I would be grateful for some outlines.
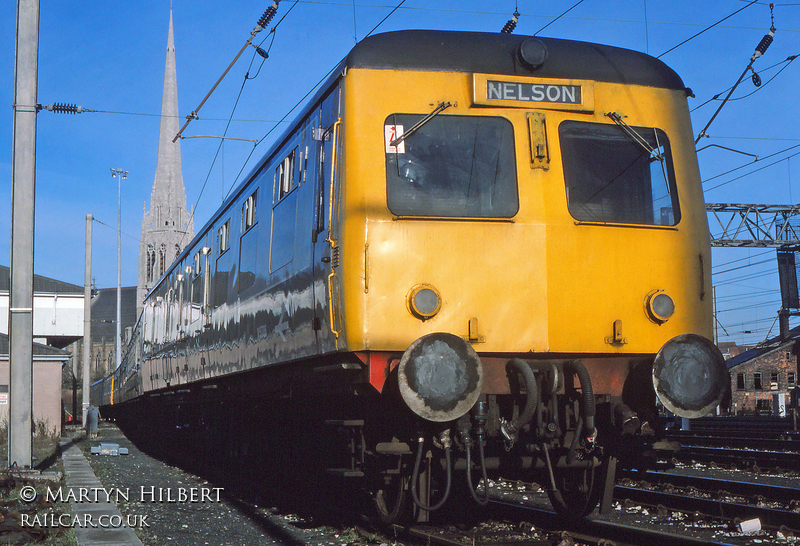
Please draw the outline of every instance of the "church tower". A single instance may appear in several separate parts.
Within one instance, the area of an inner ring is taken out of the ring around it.
[[[144,209],[140,247],[137,298],[137,316],[141,311],[145,295],[154,285],[178,255],[194,236],[194,228],[191,211],[187,211],[185,191],[182,176],[180,141],[172,142],[179,129],[176,68],[173,29],[172,9],[170,5],[170,14],[158,149],[157,166],[151,197],[150,210]]]

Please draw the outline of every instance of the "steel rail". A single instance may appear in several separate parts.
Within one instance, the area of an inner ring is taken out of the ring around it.
[[[631,487],[616,485],[614,493],[615,498],[627,500],[652,507],[663,506],[672,510],[687,513],[698,512],[707,516],[729,520],[737,518],[742,520],[759,519],[762,526],[778,529],[783,526],[796,530],[800,530],[800,513],[784,510],[734,503],[679,494],[666,493]]]
[[[673,456],[676,460],[683,461],[711,462],[727,464],[733,464],[752,463],[761,468],[800,469],[800,457],[798,453],[787,452],[760,451],[745,449],[736,449],[696,446],[690,445],[682,445],[680,451],[674,452]]]
[[[800,437],[780,438],[770,438],[756,437],[751,434],[742,436],[733,434],[729,436],[700,434],[694,435],[678,435],[668,434],[667,438],[682,444],[705,447],[748,448],[762,450],[784,450],[800,452]]]
[[[708,493],[715,494],[726,493],[730,495],[751,498],[758,496],[770,501],[788,503],[795,501],[800,501],[800,492],[797,488],[760,483],[740,481],[732,481],[716,478],[693,476],[663,472],[648,471],[643,473],[623,471],[617,471],[617,478],[623,477],[635,481],[642,481],[653,484],[664,485],[669,485],[681,488],[693,488]]]
[[[596,542],[602,540],[611,541],[618,546],[628,545],[643,546],[651,546],[655,544],[659,546],[733,546],[727,543],[720,542],[683,535],[673,534],[662,531],[601,520],[597,517],[589,517],[573,522],[567,522],[551,511],[534,507],[509,504],[504,501],[491,501],[501,506],[505,517],[512,517],[522,521],[536,520],[540,530],[549,530],[553,533],[563,529],[572,537],[582,540]]]

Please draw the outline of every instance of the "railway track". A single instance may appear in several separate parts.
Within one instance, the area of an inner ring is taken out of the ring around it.
[[[691,422],[689,431],[674,431],[679,434],[694,434],[698,433],[709,434],[723,434],[727,435],[746,434],[767,437],[771,435],[798,434],[798,426],[792,417],[752,416],[728,416],[726,417],[709,417],[694,419]]]
[[[493,511],[507,519],[524,522],[513,526],[500,524],[495,522],[464,531],[451,526],[444,529],[438,526],[395,527],[396,531],[414,539],[443,546],[530,546],[564,544],[576,544],[630,546],[698,546],[702,545],[719,546],[730,546],[726,543],[680,534],[670,533],[639,525],[608,521],[598,518],[589,518],[576,522],[568,523],[561,520],[551,511],[533,506],[522,506],[501,501],[493,500]],[[504,535],[498,530],[507,529],[508,534]]]
[[[691,445],[681,445],[680,450],[673,453],[674,460],[685,462],[699,462],[712,463],[755,469],[772,469],[800,471],[800,456],[797,452],[769,451],[746,449],[736,449],[717,447],[711,447]]]
[[[667,436],[670,440],[678,442],[682,445],[702,446],[707,447],[744,448],[777,451],[789,451],[800,452],[800,435],[791,434],[775,435],[769,435],[772,437],[762,437],[747,433],[728,435],[684,434],[676,434],[672,433]]]
[[[638,482],[643,482],[668,488],[684,488],[697,490],[718,498],[729,496],[743,497],[749,499],[753,502],[761,502],[765,501],[785,504],[788,508],[796,508],[800,506],[800,491],[795,487],[791,487],[744,481],[734,481],[717,478],[694,476],[665,472],[659,472],[649,471],[644,473],[619,471],[616,476],[618,480],[623,479]],[[671,489],[665,492],[673,492]]]
[[[635,487],[616,485],[614,493],[615,498],[625,503],[630,502],[643,505],[660,510],[669,510],[692,514],[701,514],[705,516],[722,519],[727,521],[759,519],[761,526],[776,529],[784,528],[794,530],[800,530],[800,514],[791,510],[772,508],[750,504],[746,504],[719,499],[688,495],[684,493],[671,493]]]

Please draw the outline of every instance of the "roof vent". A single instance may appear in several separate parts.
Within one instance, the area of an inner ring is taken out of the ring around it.
[[[518,58],[522,64],[531,70],[535,70],[542,66],[546,60],[548,55],[547,49],[544,43],[537,39],[531,39],[521,42],[518,53]]]

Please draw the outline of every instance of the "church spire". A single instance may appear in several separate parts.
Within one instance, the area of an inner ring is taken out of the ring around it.
[[[150,210],[144,212],[140,246],[137,309],[141,309],[144,296],[193,237],[193,222],[187,210],[181,163],[180,139],[173,143],[172,140],[179,130],[177,88],[172,2],[170,2],[170,11],[160,125],[157,165],[151,196]]]
[[[169,28],[163,91],[157,167],[151,202],[151,214],[156,208],[161,208],[162,215],[160,225],[167,225],[163,222],[169,221],[171,225],[181,228],[185,227],[180,216],[166,216],[178,210],[185,212],[186,199],[182,176],[181,162],[180,139],[173,143],[172,140],[179,130],[176,68],[172,10],[170,10]]]

